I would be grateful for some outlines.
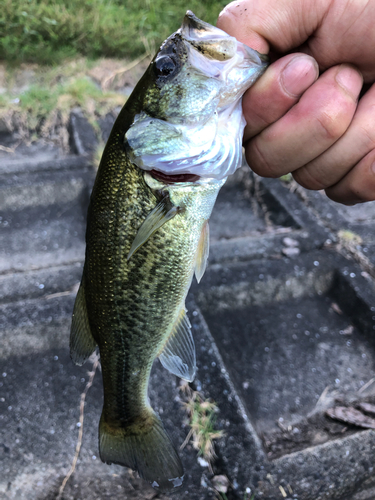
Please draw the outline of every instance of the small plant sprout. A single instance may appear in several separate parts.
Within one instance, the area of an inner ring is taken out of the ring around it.
[[[215,429],[216,413],[219,411],[217,406],[212,400],[205,400],[202,394],[198,391],[193,391],[190,387],[188,383],[181,385],[181,389],[187,397],[187,402],[183,402],[189,417],[190,431],[181,448],[185,447],[192,436],[192,442],[193,446],[203,458],[207,461],[212,473],[212,463],[216,457],[214,449],[214,440],[224,436],[224,432],[220,430]]]

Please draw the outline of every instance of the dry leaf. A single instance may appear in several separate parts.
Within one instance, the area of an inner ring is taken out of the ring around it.
[[[330,418],[361,427],[366,428],[370,428],[375,429],[375,419],[372,418],[365,415],[361,412],[352,407],[335,407],[327,410],[326,413]]]
[[[331,302],[331,307],[333,311],[340,315],[344,314],[343,313],[338,304],[333,302],[332,304]]]
[[[362,402],[358,404],[358,408],[366,413],[371,414],[369,415],[375,416],[375,405],[368,403]]]

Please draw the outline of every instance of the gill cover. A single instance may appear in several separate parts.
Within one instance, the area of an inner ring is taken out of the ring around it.
[[[191,174],[210,179],[224,179],[242,165],[242,139],[245,122],[242,112],[241,100],[244,92],[264,71],[267,65],[264,57],[221,30],[198,19],[192,12],[188,10],[180,29],[165,41],[152,63],[156,85],[160,90],[158,100],[146,97],[144,111],[136,115],[133,123],[125,135],[125,141],[131,161],[144,170],[156,170],[168,175]]]

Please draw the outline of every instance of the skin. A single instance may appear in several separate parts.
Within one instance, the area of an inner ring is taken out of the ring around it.
[[[348,205],[375,200],[375,60],[374,56],[375,38],[375,0],[239,0],[228,5],[219,16],[217,26],[258,51],[269,54],[273,62],[262,77],[244,96],[243,105],[247,125],[244,136],[247,161],[256,174],[266,177],[278,177],[291,172],[296,181],[307,189],[324,190],[332,200]]]

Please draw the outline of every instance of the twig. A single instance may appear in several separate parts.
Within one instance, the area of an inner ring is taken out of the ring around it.
[[[181,444],[180,448],[181,450],[185,448],[185,447],[189,441],[193,433],[193,428],[191,428],[183,443]]]
[[[117,76],[123,74],[137,66],[139,63],[148,57],[150,57],[150,53],[148,52],[133,61],[123,68],[120,69],[113,72],[106,78],[104,80],[101,85],[102,89],[105,91],[115,78]]]
[[[89,379],[83,392],[81,395],[80,406],[80,417],[79,422],[80,424],[78,438],[74,457],[72,463],[71,467],[64,479],[60,487],[58,495],[56,500],[61,500],[62,494],[69,479],[75,470],[82,443],[83,430],[84,412],[85,399],[88,391],[92,384],[95,376],[96,370],[100,362],[99,357],[96,353],[93,362],[92,370],[89,374]]]
[[[7,152],[8,153],[15,153],[15,148],[11,148],[4,146],[0,145],[0,150],[3,151]]]
[[[367,383],[358,390],[358,393],[362,393],[364,391],[375,382],[375,378],[371,378]]]
[[[67,290],[69,291],[60,292],[52,294],[46,295],[44,298],[48,300],[54,298],[56,298],[70,295],[72,292],[71,290]]]
[[[56,298],[73,294],[77,294],[78,292],[79,287],[80,283],[78,281],[72,288],[68,290],[63,292],[59,292],[51,294],[46,295],[45,294],[44,299],[50,300],[48,299]]]
[[[323,391],[320,396],[315,406],[316,409],[320,403],[325,399],[329,391],[330,387],[329,384]]]

